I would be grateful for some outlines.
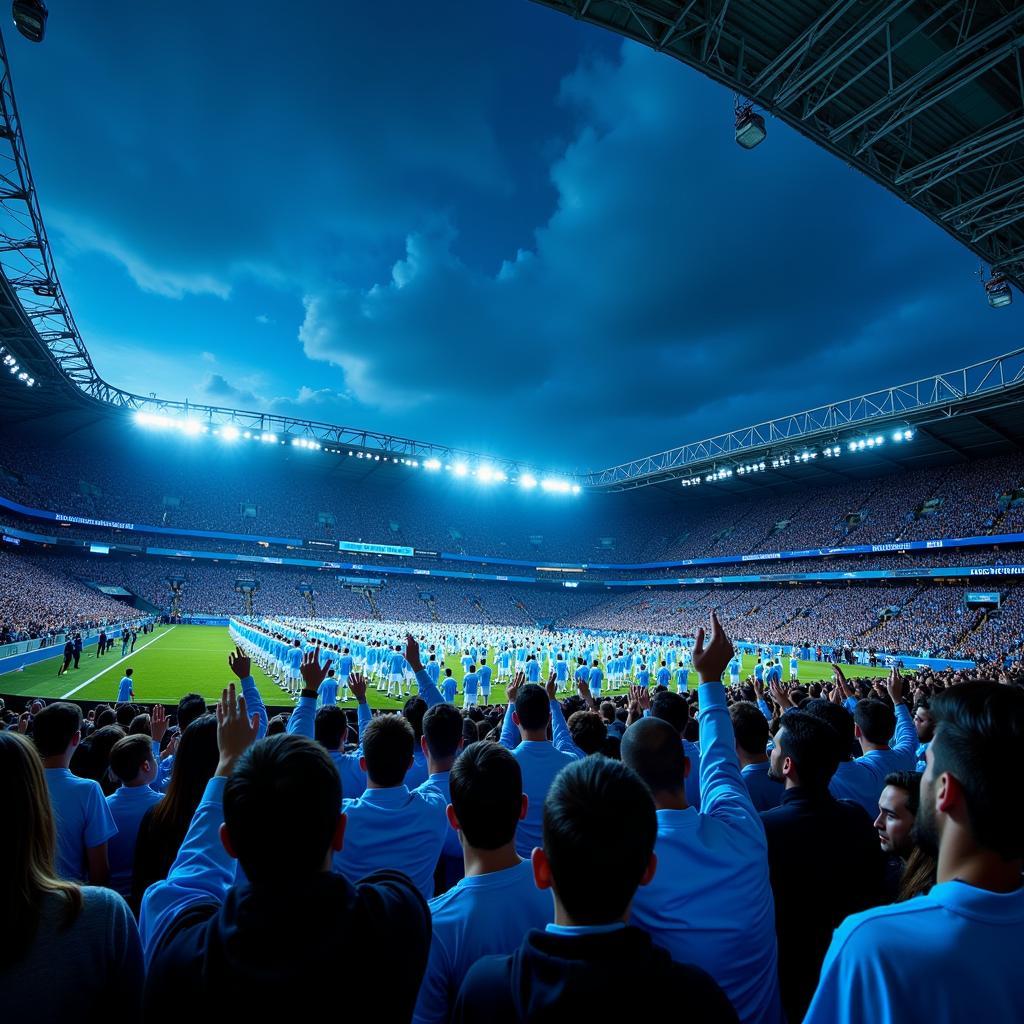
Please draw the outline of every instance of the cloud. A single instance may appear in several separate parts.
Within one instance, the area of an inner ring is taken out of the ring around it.
[[[100,253],[121,265],[137,286],[143,291],[169,298],[180,300],[189,295],[212,295],[225,300],[231,295],[230,283],[212,274],[156,266],[136,251],[110,234],[59,211],[50,211],[47,221],[58,229],[70,247],[76,251]]]
[[[266,314],[258,314],[255,318],[256,322],[262,325],[267,325],[273,322],[271,320]]]
[[[201,389],[208,396],[217,401],[222,400],[238,404],[244,404],[251,407],[262,405],[262,400],[252,391],[231,384],[221,373],[209,373],[202,382]]]
[[[495,437],[511,453],[542,449],[563,458],[596,461],[632,457],[939,369],[962,362],[963,338],[981,332],[993,353],[1010,346],[1011,324],[992,325],[966,268],[970,261],[961,248],[914,212],[782,125],[771,124],[769,142],[753,153],[739,152],[731,136],[728,95],[665,58],[626,43],[618,61],[588,61],[562,83],[561,99],[577,116],[577,130],[550,167],[557,205],[531,242],[489,274],[459,259],[454,229],[410,233],[389,277],[364,287],[329,285],[307,292],[299,337],[307,357],[340,367],[348,390],[391,428],[458,445]]]
[[[217,360],[215,355],[208,351],[202,351],[201,356],[202,360],[207,363],[216,363]]]

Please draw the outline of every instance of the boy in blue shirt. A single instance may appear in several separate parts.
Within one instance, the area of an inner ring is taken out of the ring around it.
[[[134,698],[133,682],[132,678],[133,672],[133,668],[126,668],[124,677],[120,681],[116,703],[126,703],[131,702]]]
[[[110,873],[110,886],[127,900],[131,897],[135,847],[141,820],[150,807],[162,798],[162,794],[151,788],[158,775],[158,764],[149,737],[138,734],[124,737],[113,746],[110,753],[110,770],[123,784],[105,800],[117,827],[117,833],[108,842],[108,854]]]
[[[72,756],[81,739],[81,710],[76,704],[57,702],[42,709],[33,719],[33,739],[42,759],[53,810],[56,833],[55,869],[58,877],[71,881],[106,886],[109,876],[108,842],[118,831],[98,782],[72,775],[69,767]]]
[[[461,983],[469,968],[484,955],[513,953],[531,929],[542,929],[554,919],[550,895],[535,886],[530,862],[521,858],[515,848],[515,831],[527,808],[518,761],[502,746],[481,741],[468,746],[452,766],[448,779],[451,797],[446,815],[465,861],[465,877],[444,894],[430,901],[433,931],[430,954],[413,1021],[418,1024],[448,1021]]]
[[[915,834],[924,851],[937,855],[937,883],[929,893],[900,904],[879,907],[849,916],[836,930],[823,964],[818,986],[805,1018],[806,1024],[847,1024],[869,1020],[883,1024],[929,1024],[941,1020],[1018,1020],[1024,1003],[1024,976],[1019,967],[1020,938],[1024,930],[1024,888],[1020,885],[1024,858],[1024,809],[1018,775],[1019,757],[1024,728],[1024,693],[1018,687],[971,681],[943,690],[930,704],[938,726],[926,756]],[[955,969],[955,984],[941,984],[942,972]]]

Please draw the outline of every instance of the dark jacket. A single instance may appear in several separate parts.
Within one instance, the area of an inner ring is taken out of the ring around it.
[[[223,904],[212,902],[196,905],[180,915],[155,948],[147,972],[144,994],[143,1021],[179,1024],[191,1014],[204,1021],[306,1021],[335,1018],[396,1024],[410,1021],[427,960],[431,937],[431,921],[427,904],[409,878],[398,871],[379,871],[354,885],[341,875],[325,872],[299,884],[289,881],[289,869],[282,865],[280,882],[259,886],[235,884]]]
[[[821,965],[836,927],[849,915],[885,902],[884,862],[873,823],[863,808],[849,801],[837,801],[826,791],[816,794],[798,787],[784,791],[779,807],[760,813],[768,841],[768,860],[775,907],[781,999],[790,1022],[802,1020],[818,982]]]
[[[694,1024],[713,1024],[738,1021],[731,1003],[712,978],[698,967],[673,963],[667,951],[653,943],[649,935],[639,928],[629,927],[609,933],[567,936],[537,930],[529,932],[520,948],[510,956],[490,956],[479,959],[467,973],[455,1004],[451,1024],[516,1024],[526,1022],[608,1021],[618,1019],[638,1021],[661,1019],[672,1006]],[[626,978],[620,975],[626,964]]]

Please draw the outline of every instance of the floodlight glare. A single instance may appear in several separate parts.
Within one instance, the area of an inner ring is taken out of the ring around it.
[[[468,468],[466,464],[461,462],[453,464],[453,472],[458,477],[466,477],[468,474]]]
[[[497,482],[506,482],[508,478],[506,474],[502,470],[498,470],[493,473],[493,479]]]
[[[909,440],[913,439],[914,433],[912,430],[908,429],[909,430],[905,430],[903,436],[905,440]]]
[[[884,437],[880,435],[875,437],[875,445],[884,445]]]
[[[478,480],[483,483],[491,483],[494,477],[493,471],[490,467],[482,466],[477,469],[476,474]]]
[[[572,491],[573,495],[579,495],[581,492],[581,486],[575,483],[572,487]]]
[[[234,426],[229,424],[222,427],[220,431],[221,438],[226,441],[234,441],[238,439],[240,435],[239,430]]]
[[[537,486],[537,481],[531,474],[527,473],[519,476],[519,484],[526,489],[531,489]]]
[[[277,443],[278,439],[277,435],[273,433],[264,433],[260,435],[260,441],[266,443]]]
[[[441,469],[441,463],[437,458],[432,458],[427,460],[423,463],[423,467],[427,470],[432,471],[437,471]]]
[[[190,419],[186,419],[180,422],[180,428],[185,435],[190,436],[197,436],[206,430],[203,424],[198,421]]]

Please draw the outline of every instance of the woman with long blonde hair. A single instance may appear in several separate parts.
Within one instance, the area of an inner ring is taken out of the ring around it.
[[[41,759],[31,741],[13,731],[0,731],[0,805],[3,809],[4,828],[0,829],[0,987],[4,1011],[13,1020],[26,1019],[47,1020],[74,1019],[139,1020],[143,979],[142,953],[136,924],[124,900],[112,890],[75,884],[58,878],[54,869],[55,825]]]

